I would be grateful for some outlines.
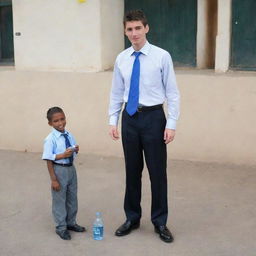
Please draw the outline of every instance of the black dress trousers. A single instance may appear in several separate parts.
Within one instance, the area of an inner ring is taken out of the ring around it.
[[[137,112],[132,116],[131,116],[124,110],[122,114],[122,140],[124,152],[126,171],[126,187],[124,203],[124,208],[127,219],[133,222],[139,221],[141,217],[141,183],[142,171],[144,166],[143,153],[149,173],[151,184],[152,203],[151,206],[151,220],[153,224],[157,226],[166,224],[168,212],[167,187],[167,177],[166,170],[167,154],[166,145],[164,142],[164,132],[166,124],[166,119],[163,109],[149,110],[151,111]]]

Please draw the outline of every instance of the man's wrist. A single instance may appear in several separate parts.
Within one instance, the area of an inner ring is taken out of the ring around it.
[[[176,120],[169,118],[168,120],[167,118],[166,129],[176,130]]]
[[[110,116],[109,123],[110,126],[117,126],[118,122],[118,117],[114,116]]]

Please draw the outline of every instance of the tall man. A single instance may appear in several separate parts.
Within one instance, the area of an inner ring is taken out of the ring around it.
[[[167,176],[166,172],[167,158],[167,154],[166,145],[174,139],[176,127],[176,122],[179,115],[179,92],[176,83],[172,60],[170,54],[166,51],[149,43],[146,38],[149,28],[146,17],[142,11],[136,10],[127,13],[124,17],[124,28],[125,34],[133,46],[125,50],[118,55],[115,63],[109,109],[110,121],[110,135],[113,140],[119,140],[118,121],[123,103],[125,103],[124,109],[122,113],[122,141],[124,153],[126,170],[126,187],[124,203],[124,208],[126,216],[126,222],[118,228],[115,233],[116,236],[124,236],[140,226],[141,210],[141,177],[144,164],[143,155],[144,154],[151,182],[152,201],[151,210],[151,220],[155,228],[155,232],[158,233],[161,239],[166,242],[173,242],[173,236],[166,226],[168,211],[167,188]],[[167,121],[163,109],[163,103],[167,101],[168,110]]]

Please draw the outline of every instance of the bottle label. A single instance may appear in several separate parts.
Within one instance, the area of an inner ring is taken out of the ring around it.
[[[102,240],[103,238],[103,233],[104,229],[103,231],[103,226],[94,226],[93,229],[93,236],[95,240]]]

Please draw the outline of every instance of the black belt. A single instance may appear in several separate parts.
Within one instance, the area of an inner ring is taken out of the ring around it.
[[[137,112],[141,112],[150,111],[158,109],[162,109],[163,105],[164,104],[157,104],[159,105],[149,106],[138,106],[137,111]],[[127,105],[127,103],[125,103],[125,108]]]
[[[73,166],[73,163],[66,164],[62,163],[59,163],[53,162],[53,164],[65,167],[69,167]]]

